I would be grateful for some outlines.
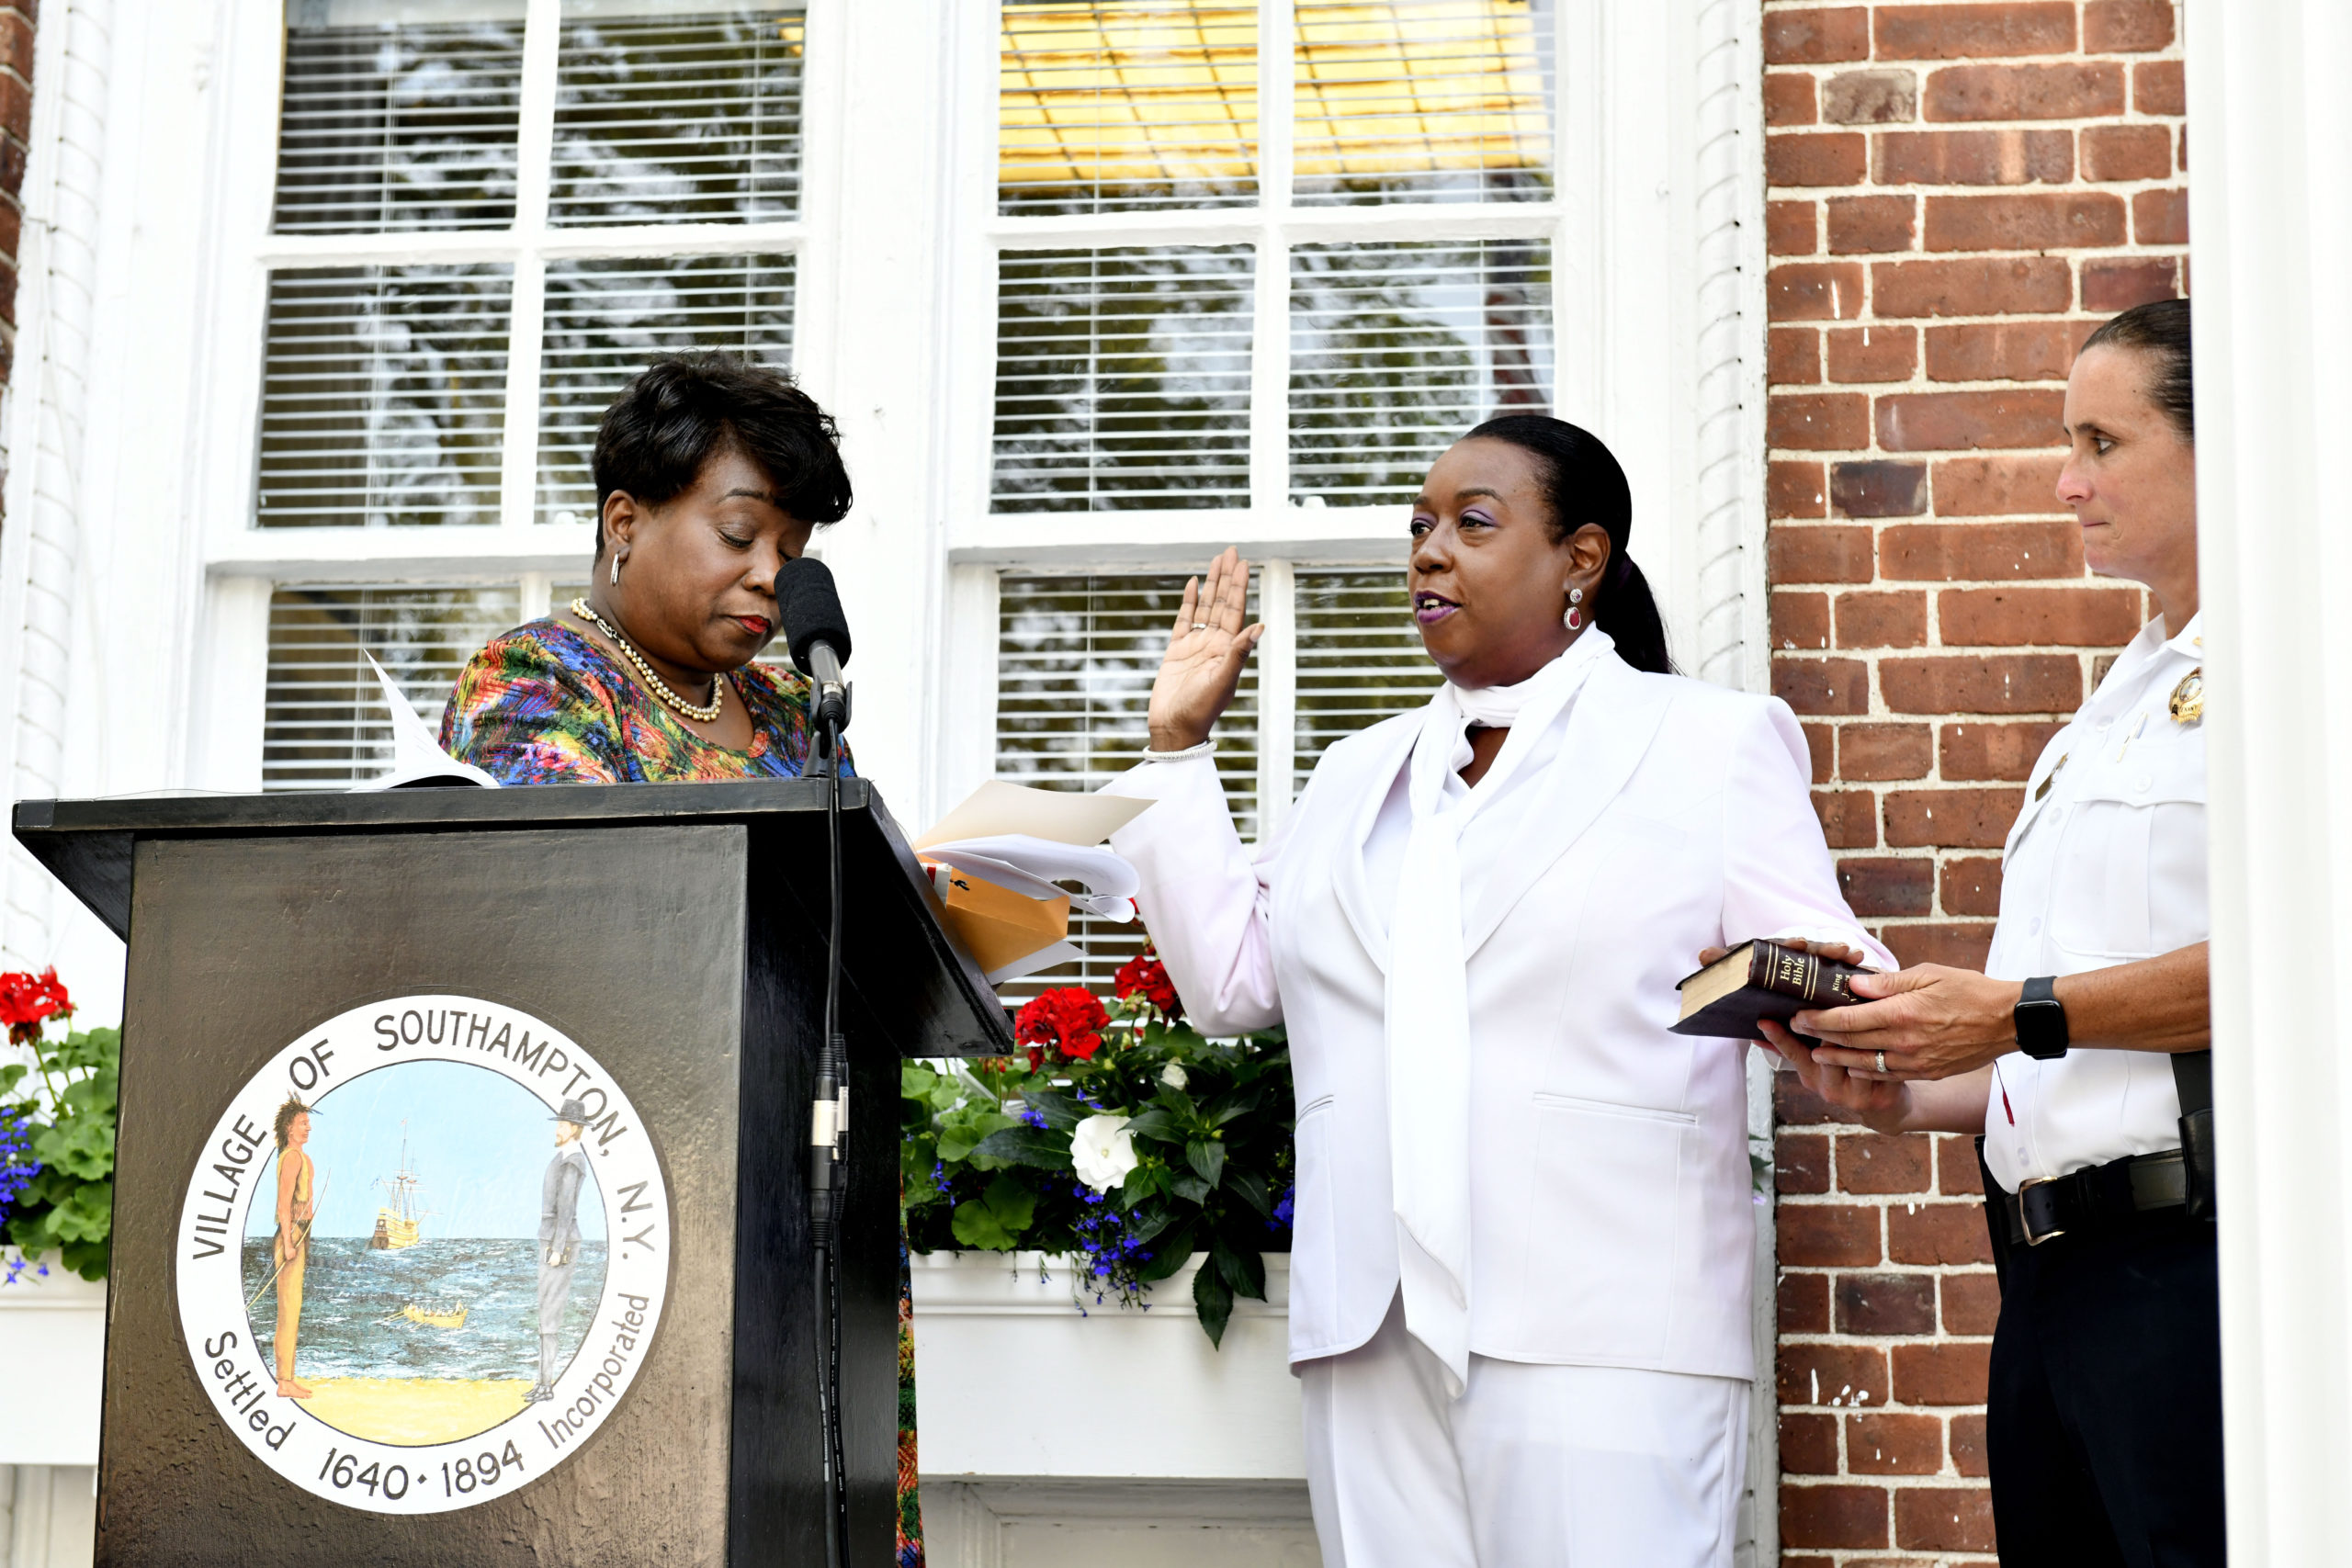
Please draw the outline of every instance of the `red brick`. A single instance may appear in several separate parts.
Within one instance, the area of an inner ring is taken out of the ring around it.
[[[1884,800],[1886,842],[1895,847],[1998,848],[2015,820],[2021,799],[2018,792],[1972,788],[1945,788],[1890,792]]]
[[[1833,463],[1830,472],[1830,495],[1833,513],[1851,517],[1915,516],[1926,510],[1927,468],[1925,464],[1882,461],[1858,461]]]
[[[2064,130],[2008,129],[1972,130],[1935,130],[1883,133],[1876,138],[1874,154],[1877,184],[2012,186],[2036,183],[2066,184],[2074,175],[2074,133]]]
[[[1832,849],[1867,849],[1877,844],[1876,801],[1868,791],[1815,791],[1812,802],[1823,827],[1826,841]]]
[[[2021,782],[2029,777],[2032,765],[2062,726],[2054,721],[2009,724],[1963,723],[1944,726],[1939,739],[1940,772],[1947,780],[1994,780]]]
[[[2137,181],[2166,178],[2173,169],[2173,138],[2170,129],[2161,125],[2143,124],[2094,127],[2085,130],[2080,137],[2084,178],[2093,181]]]
[[[1860,132],[1769,132],[1766,138],[1765,165],[1767,184],[1775,186],[1841,186],[1862,184],[1866,175],[1868,158],[1867,139]]]
[[[1817,592],[1773,592],[1769,599],[1769,636],[1774,649],[1792,650],[1820,650],[1828,648],[1830,624],[1827,594]]]
[[[1771,255],[1810,255],[1817,249],[1817,222],[1815,204],[1809,200],[1777,200],[1767,203],[1766,213],[1767,251]]]
[[[1776,1291],[1776,1313],[1779,1332],[1785,1335],[1803,1334],[1826,1334],[1830,1328],[1827,1274],[1782,1271],[1779,1277]]]
[[[2141,114],[2161,116],[2178,116],[2186,113],[2184,62],[2176,60],[2138,63],[2132,69],[2132,96],[2134,107]]]
[[[1837,1333],[1856,1336],[1925,1336],[1936,1333],[1936,1276],[1923,1272],[1879,1274],[1849,1272],[1836,1275],[1833,1287]]]
[[[1849,450],[1865,447],[1870,442],[1869,398],[1853,392],[1775,395],[1768,399],[1767,445],[1774,448],[1809,450]]]
[[[1842,776],[1849,782],[1885,782],[1925,777],[1933,756],[1928,727],[1921,725],[1872,723],[1844,726],[1839,736]]]
[[[1950,1196],[1982,1197],[1983,1191],[1972,1135],[1946,1134],[1935,1136],[1938,1153],[1938,1191]],[[1963,1332],[1948,1326],[1946,1332]]]
[[[1933,196],[1928,198],[1923,241],[1928,251],[2037,251],[2119,245],[2125,238],[2125,210],[2120,197],[2103,193],[2075,192],[1969,196]]]
[[[1979,1415],[1958,1415],[1951,1418],[1949,1443],[1951,1458],[1955,1472],[1963,1476],[1982,1479],[1990,1475],[1985,1439],[1985,1416]]]
[[[2166,49],[2175,36],[2174,6],[2172,0],[2090,0],[2084,12],[2084,50],[2086,53],[2147,52]]]
[[[2002,863],[1997,856],[1960,857],[1945,863],[1940,869],[1940,905],[1944,913],[1954,915],[1997,916],[2002,878]]]
[[[1915,249],[1917,201],[1910,196],[1868,196],[1833,198],[1827,202],[1828,249],[1834,254],[1898,252]]]
[[[2180,297],[2179,267],[2176,257],[2162,256],[2086,261],[2082,269],[2082,301],[2085,310],[2105,313],[2120,312],[2138,304]]]
[[[1936,1474],[1941,1471],[1944,1450],[1943,1423],[1936,1416],[1926,1415],[1881,1413],[1846,1416],[1847,1452],[1851,1472],[1856,1474]]]
[[[1887,1254],[1893,1262],[1919,1266],[1990,1263],[1990,1241],[1984,1225],[1983,1203],[1973,1202],[1940,1202],[1891,1206],[1886,1212],[1890,1242]],[[1982,1403],[1981,1383],[1976,1399],[1955,1403]]]
[[[1882,395],[1876,401],[1875,421],[1879,446],[1891,451],[2037,447],[2063,445],[2064,391],[2052,389]]]
[[[1929,73],[1925,98],[1925,118],[1931,122],[2087,118],[2120,115],[2125,107],[2125,74],[2120,63],[2099,62],[2061,64],[2006,65],[1969,64],[1943,68]]]
[[[1775,1134],[1775,1190],[1784,1194],[1826,1194],[1830,1189],[1830,1141],[1826,1134],[1781,1131]]]
[[[1950,1272],[1939,1276],[1941,1328],[1945,1335],[1990,1337],[1997,1324],[2000,1303],[1999,1282],[1994,1272]],[[1968,1156],[1972,1170],[1974,1163],[1973,1153]],[[1958,1140],[1963,1149],[1967,1147],[1967,1140]]]
[[[20,142],[28,141],[31,103],[31,90],[24,81],[11,76],[0,76],[0,129]]]
[[[1763,85],[1763,103],[1766,125],[1775,127],[1814,124],[1816,118],[1815,81],[1811,75],[1802,73],[1772,73],[1766,75]]]
[[[1772,518],[1817,518],[1826,515],[1825,468],[1823,463],[1793,460],[1774,460],[1768,465],[1767,486],[1768,515]]]
[[[1916,369],[1917,329],[1908,327],[1867,325],[1857,328],[1831,329],[1826,334],[1828,379],[1841,384],[1908,381]]]
[[[2182,126],[2179,130],[2177,163],[2178,169],[2185,173],[2188,167],[2188,133],[2187,126]],[[2184,269],[2187,261],[2184,257]]]
[[[1847,715],[1867,713],[1869,706],[1869,667],[1860,660],[1849,659],[1808,660],[1775,659],[1772,669],[1772,693],[1787,703],[1794,713],[1804,715]]]
[[[1861,315],[1865,301],[1865,272],[1859,263],[1787,263],[1769,268],[1767,275],[1768,318],[1774,322],[1853,319]]]
[[[1939,594],[1938,615],[1942,642],[1948,646],[2082,646],[2114,648],[2129,641],[2141,627],[2141,592],[2135,588],[2064,587],[2060,588],[2014,587],[1946,590]]]
[[[1882,938],[1901,964],[1907,967],[1928,963],[1981,971],[1985,964],[1994,928],[1991,923],[1937,922],[1888,927]]]
[[[1827,9],[1781,9],[1765,15],[1763,35],[1765,60],[1770,64],[1827,63],[1868,59],[1870,49],[1868,7],[1856,6]]]
[[[1918,857],[1900,858],[1844,857],[1835,863],[1839,890],[1855,915],[1900,917],[1927,915],[1930,912],[1935,867],[1931,861]],[[1846,1190],[1858,1191],[1873,1190],[1846,1185]]]
[[[2018,257],[1939,261],[1882,262],[1872,265],[1873,308],[1880,318],[1976,316],[2056,311],[2068,310],[2073,300],[2073,276],[2069,265],[2061,258]]]
[[[2132,200],[2132,228],[2135,242],[2143,245],[2167,244],[2184,245],[2189,243],[2189,209],[2187,190],[2176,188],[2139,192]]]
[[[1895,1544],[1909,1551],[1990,1552],[1996,1549],[1994,1523],[1989,1491],[1981,1487],[1905,1487],[1895,1492]]]
[[[29,82],[34,73],[34,25],[25,15],[12,11],[0,17],[0,67]]]
[[[1789,1406],[1883,1406],[1889,1397],[1885,1350],[1871,1345],[1783,1344],[1779,1349],[1777,1384],[1781,1402]],[[1790,1205],[1779,1211],[1785,1223]],[[1860,1211],[1875,1217],[1876,1210]]]
[[[2082,699],[2081,668],[2075,656],[2065,654],[2012,654],[1983,656],[1962,655],[1891,658],[1881,661],[1881,686],[1890,710],[1900,713],[1949,714],[2071,713]]]
[[[1779,1447],[1782,1472],[1790,1475],[1834,1475],[1839,1473],[1838,1417],[1826,1414],[1783,1413],[1779,1418]]]
[[[1873,531],[1866,525],[1774,527],[1768,534],[1768,578],[1776,584],[1846,582],[1870,582],[1873,574]]]
[[[2072,52],[2075,44],[2075,6],[2056,0],[2029,4],[1962,4],[1879,7],[1875,18],[1875,57],[1882,59],[1969,59],[1977,57]]]
[[[1803,1555],[1784,1555],[1781,1560],[1781,1568],[1838,1568],[1834,1561],[1830,1556]]]
[[[1811,782],[1817,784],[1827,783],[1835,777],[1834,759],[1836,725],[1827,723],[1808,723],[1800,726],[1807,743],[1811,764]]]
[[[1834,123],[1851,124],[1908,123],[1917,118],[1917,73],[1908,70],[1866,70],[1839,73],[1828,78],[1824,85],[1821,107],[1823,118]]]
[[[1873,1133],[1839,1134],[1836,1143],[1836,1165],[1838,1189],[1860,1195],[1927,1192],[1931,1184],[1932,1143],[1925,1134],[1883,1134]],[[1892,863],[1931,869],[1931,863],[1924,859]]]
[[[1945,1343],[1930,1345],[1898,1346],[1893,1349],[1895,1396],[1905,1404],[1969,1405],[1984,1404],[1988,1380],[1989,1345],[1979,1343]]]
[[[1893,525],[1883,530],[1883,575],[1891,580],[1986,581],[2026,578],[2080,577],[2084,570],[2079,525],[2070,521],[2062,523],[2000,523]]]
[[[2054,491],[2064,459],[2062,456],[1997,456],[1940,458],[1932,465],[1934,508],[1941,517],[2051,513],[2064,510]]]
[[[1914,592],[1899,591],[1887,592],[1850,592],[1838,595],[1835,608],[1837,645],[1842,649],[1913,648],[1926,643],[1926,596]]]
[[[2064,380],[2080,341],[2095,329],[2095,323],[2065,321],[2007,321],[1985,323],[1968,323],[1929,328],[1927,335],[1927,374],[1937,381],[2014,380],[2018,381]]]
[[[1803,1548],[1883,1548],[1889,1544],[1888,1490],[1880,1487],[1847,1484],[1792,1484],[1780,1488],[1781,1539],[1784,1546]]]
[[[1767,373],[1768,382],[1774,385],[1813,385],[1821,382],[1821,333],[1814,328],[1772,327],[1768,333]]]

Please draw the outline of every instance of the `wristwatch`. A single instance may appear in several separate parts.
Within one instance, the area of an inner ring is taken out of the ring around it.
[[[2040,1060],[2055,1060],[2067,1055],[2070,1038],[2064,1006],[2054,997],[2054,976],[2040,976],[2025,980],[2020,999],[2013,1008],[2013,1021],[2019,1049],[2026,1055]]]

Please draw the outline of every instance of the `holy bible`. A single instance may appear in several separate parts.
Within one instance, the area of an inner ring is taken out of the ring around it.
[[[1761,939],[1736,945],[1726,955],[1680,981],[1680,1019],[1671,1031],[1687,1035],[1744,1039],[1761,1038],[1757,1023],[1766,1017],[1783,1023],[1800,1010],[1852,1004],[1866,1000],[1849,989],[1851,977],[1866,972],[1860,966]]]

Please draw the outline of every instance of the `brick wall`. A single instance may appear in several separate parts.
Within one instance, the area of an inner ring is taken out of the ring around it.
[[[0,0],[0,389],[6,389],[12,378],[17,332],[17,264],[23,215],[22,188],[28,164],[30,127],[34,30],[40,0]],[[5,428],[0,428],[0,479],[5,479],[7,459]]]
[[[2134,303],[2187,291],[2186,140],[2177,15],[2169,0],[1988,0],[1937,6],[1765,0],[1770,338],[1770,565],[1775,690],[1797,710],[1812,741],[1817,803],[1850,902],[1904,961],[1982,964],[1998,903],[2000,850],[2031,760],[2152,609],[2139,588],[2087,579],[2074,523],[2054,498],[2064,376],[2074,351],[2098,321]],[[1982,1404],[1996,1293],[1967,1138],[1882,1137],[1838,1121],[1783,1078],[1778,1138],[1783,1564],[1795,1568],[1902,1562],[1991,1562]]]

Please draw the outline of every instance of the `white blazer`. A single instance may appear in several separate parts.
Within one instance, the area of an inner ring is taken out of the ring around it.
[[[1747,1133],[1743,1042],[1674,1036],[1679,981],[1702,948],[1762,936],[1805,936],[1855,944],[1893,967],[1844,903],[1809,795],[1809,751],[1786,705],[1686,679],[1644,674],[1606,652],[1565,715],[1554,761],[1512,785],[1532,795],[1515,817],[1524,846],[1462,892],[1471,1023],[1473,1353],[1512,1361],[1614,1366],[1749,1379],[1754,1371],[1749,1316],[1755,1216]],[[1388,913],[1367,897],[1363,844],[1422,724],[1418,710],[1385,720],[1329,748],[1277,837],[1252,857],[1238,840],[1213,767],[1204,761],[1137,766],[1107,790],[1159,801],[1111,840],[1140,874],[1139,908],[1193,1021],[1213,1036],[1286,1024],[1295,1084],[1297,1168],[1289,1319],[1293,1364],[1360,1348],[1378,1331],[1399,1280],[1389,1159],[1384,1002]]]

